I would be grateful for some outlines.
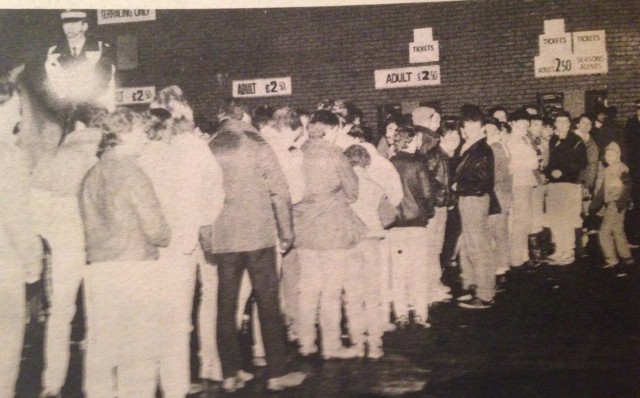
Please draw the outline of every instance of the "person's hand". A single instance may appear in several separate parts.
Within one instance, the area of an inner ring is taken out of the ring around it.
[[[562,176],[562,172],[561,171],[556,169],[551,172],[551,176],[556,179],[560,178]]]

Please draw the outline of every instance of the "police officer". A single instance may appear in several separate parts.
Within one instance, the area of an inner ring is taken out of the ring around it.
[[[72,108],[81,103],[87,103],[112,110],[114,106],[115,73],[114,56],[113,48],[107,43],[95,39],[87,35],[89,27],[86,11],[68,10],[61,13],[62,29],[66,38],[48,49],[45,64],[45,68],[48,93],[52,100],[64,108],[71,106]]]

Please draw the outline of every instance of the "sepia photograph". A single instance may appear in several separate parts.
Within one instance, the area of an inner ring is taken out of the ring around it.
[[[429,397],[433,398],[564,397],[640,398],[640,265],[640,151],[640,0],[246,0],[32,1],[0,0],[0,379],[0,398]]]

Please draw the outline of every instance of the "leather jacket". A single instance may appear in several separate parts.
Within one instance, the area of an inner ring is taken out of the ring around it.
[[[494,159],[493,152],[487,143],[486,138],[482,138],[469,147],[462,155],[461,161],[457,168],[455,178],[457,196],[480,196],[489,195],[491,200],[489,214],[496,214],[500,212],[500,206],[494,191]]]
[[[429,219],[433,217],[435,213],[434,206],[434,200],[430,177],[425,165],[425,160],[420,154],[413,154],[401,151],[394,156],[390,160],[397,170],[400,176],[403,188],[404,196],[398,208],[398,215],[394,227],[410,227],[414,226],[423,227],[427,225]]]
[[[432,191],[433,189],[434,205],[437,207],[443,207],[452,205],[454,201],[450,189],[449,161],[448,157],[440,147],[437,141],[435,141],[435,146],[427,150],[424,156],[425,165],[428,173],[431,179]]]

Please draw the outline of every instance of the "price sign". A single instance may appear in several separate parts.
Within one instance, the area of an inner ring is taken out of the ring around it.
[[[292,95],[292,88],[291,77],[280,77],[278,78],[270,78],[246,80],[234,80],[232,83],[232,97],[237,98],[263,97],[280,96],[287,96]]]
[[[568,76],[577,75],[604,74],[608,73],[607,54],[593,55],[587,55],[571,54],[554,57],[552,56],[537,56],[534,61],[535,67],[535,77]]]
[[[375,86],[376,90],[385,89],[415,87],[441,85],[440,65],[428,65],[428,66],[378,70],[374,70]]]
[[[115,90],[115,104],[118,105],[145,104],[151,103],[155,99],[156,95],[156,88],[153,86],[146,87],[136,87],[120,88]]]
[[[608,74],[608,62],[606,48],[606,34],[604,30],[584,31],[570,33],[565,32],[564,19],[548,20],[544,22],[545,34],[539,36],[539,55],[534,58],[534,72],[536,78],[559,76],[566,76],[600,74]]]

